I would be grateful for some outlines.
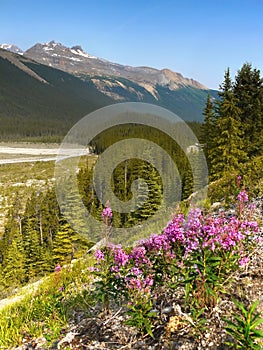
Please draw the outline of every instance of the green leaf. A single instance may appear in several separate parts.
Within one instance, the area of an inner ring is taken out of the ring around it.
[[[214,256],[209,258],[208,257],[207,262],[213,261],[220,262],[221,262],[222,259],[223,258]]]
[[[256,301],[252,304],[250,308],[249,313],[252,315],[256,309],[259,303],[258,299],[257,301]]]
[[[146,326],[146,330],[149,335],[154,339],[154,337],[151,327],[151,325],[147,324]]]
[[[251,323],[251,328],[255,328],[256,327],[262,323],[263,323],[263,318],[259,318],[261,319],[257,319],[255,322],[254,321],[252,325]]]
[[[260,314],[261,313],[257,313],[252,316],[254,317],[251,317],[251,323],[255,322],[258,318],[259,320]]]
[[[206,324],[207,320],[208,319],[200,319],[202,320],[198,320],[198,325],[201,325]]]
[[[240,309],[245,317],[247,317],[248,313],[248,312],[245,308],[244,304],[241,304],[243,303],[236,301],[238,300],[233,300],[234,304]]]
[[[263,338],[263,332],[259,330],[253,330],[252,332],[259,338]]]
[[[239,326],[244,327],[245,327],[245,323],[246,324],[244,320],[242,319],[237,315],[233,315],[233,316],[237,321]]]

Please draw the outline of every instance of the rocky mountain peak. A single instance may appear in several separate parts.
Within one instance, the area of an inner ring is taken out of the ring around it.
[[[161,71],[169,82],[170,83],[175,86],[180,86],[180,85],[184,86],[188,86],[190,85],[193,87],[206,90],[207,88],[207,87],[192,79],[186,78],[180,73],[174,72],[169,69],[165,68],[166,69],[162,69]]]
[[[8,51],[22,55],[23,55],[23,50],[16,46],[17,45],[9,44],[0,44],[0,48]]]
[[[145,85],[150,92],[158,86],[158,85],[167,87],[171,90],[176,90],[182,87],[190,87],[207,90],[206,87],[195,80],[183,77],[180,73],[174,72],[167,68],[160,70],[150,67],[134,67],[110,62],[92,55],[84,51],[80,45],[75,45],[70,48],[53,40],[48,43],[35,45],[24,53],[24,55],[40,63],[72,73],[82,77],[86,75],[94,77],[95,76],[104,76],[116,78],[122,78],[130,80],[145,87]]]
[[[71,50],[79,51],[84,52],[84,51],[80,45],[76,45],[76,46],[71,47]]]
[[[64,46],[60,43],[56,42],[53,40],[45,44],[41,44],[44,45],[50,46],[54,47],[59,46]]]

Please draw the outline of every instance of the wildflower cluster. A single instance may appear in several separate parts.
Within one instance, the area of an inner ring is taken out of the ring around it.
[[[153,234],[147,239],[141,241],[131,249],[125,249],[118,245],[109,244],[104,248],[95,252],[96,263],[93,271],[99,278],[100,285],[108,295],[104,300],[112,296],[116,302],[121,295],[126,300],[126,304],[130,310],[131,324],[135,325],[139,322],[138,328],[143,332],[151,333],[151,323],[149,323],[149,314],[154,317],[151,311],[156,290],[160,285],[164,285],[167,289],[181,287],[185,288],[185,300],[200,308],[214,306],[230,273],[241,267],[245,266],[249,262],[248,249],[257,242],[256,237],[259,230],[257,222],[245,220],[237,216],[230,217],[222,215],[204,215],[200,209],[193,209],[186,215],[179,213],[168,223],[161,234]],[[241,191],[238,197],[238,201],[247,202],[246,192]]]

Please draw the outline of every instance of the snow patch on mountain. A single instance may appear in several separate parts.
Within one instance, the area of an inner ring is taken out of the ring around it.
[[[157,86],[163,86],[172,91],[185,87],[190,87],[204,90],[208,90],[205,86],[194,80],[184,77],[179,73],[174,72],[168,69],[161,70],[146,66],[136,67],[115,63],[101,59],[86,52],[78,45],[69,48],[60,43],[56,43],[54,40],[50,42],[42,44],[38,43],[26,51],[24,55],[36,61],[81,77],[90,76],[112,77],[114,80],[118,77],[126,79],[140,85],[158,100]],[[108,95],[109,95],[109,89],[112,89],[109,83],[96,82],[96,86],[100,86],[99,90]],[[116,91],[111,91],[111,93],[116,93]],[[101,91],[102,85],[104,86]]]
[[[22,50],[18,47],[15,45],[11,44],[7,44],[3,43],[5,44],[0,44],[0,48],[8,51],[22,55],[23,55],[23,50]]]

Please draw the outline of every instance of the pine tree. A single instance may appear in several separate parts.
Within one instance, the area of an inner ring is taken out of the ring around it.
[[[53,245],[53,250],[52,252],[54,265],[58,263],[62,265],[69,262],[75,258],[81,257],[86,250],[90,247],[90,241],[87,240],[82,236],[76,233],[64,219],[60,219],[60,227],[56,234]]]
[[[219,95],[221,99],[221,100],[228,99],[230,94],[232,93],[233,89],[233,85],[230,73],[230,69],[229,66],[225,72],[224,76],[224,80],[221,85],[220,83],[219,90]]]
[[[204,145],[204,152],[207,162],[208,169],[210,170],[211,166],[211,153],[214,146],[214,141],[216,134],[216,121],[214,107],[215,107],[211,99],[210,93],[208,93],[206,104],[203,114],[204,116],[204,122],[201,128],[201,141]]]
[[[244,150],[243,142],[242,135],[243,137],[243,132],[241,128],[240,115],[240,109],[236,105],[236,100],[232,92],[233,91],[226,91],[223,98],[219,103],[218,113],[219,113],[216,124],[217,135],[215,139],[214,147],[211,152],[211,174],[213,179],[217,179],[231,171],[236,172],[239,168],[240,164],[246,159],[246,154]]]
[[[5,227],[3,241],[3,248],[8,246],[12,242],[13,238],[17,236],[18,234],[22,235],[22,207],[20,199],[18,195],[19,194],[16,194],[15,199],[11,207],[8,212],[7,217],[7,221]],[[3,249],[3,254],[4,254],[4,250]]]
[[[263,150],[263,110],[263,80],[260,76],[260,71],[257,69],[253,69],[251,64],[245,63],[237,73],[233,90],[235,98],[237,99],[237,104],[240,109],[240,117],[242,125],[241,125],[244,132],[244,139],[246,148],[250,157],[252,156],[261,155]]]
[[[190,164],[187,164],[187,165],[183,174],[182,181],[182,199],[184,200],[188,198],[193,192],[193,173]]]
[[[26,257],[26,268],[27,276],[28,280],[33,277],[37,276],[39,272],[37,266],[41,258],[40,251],[40,238],[37,219],[33,217],[23,219],[23,241],[24,249]]]
[[[132,182],[136,179],[142,179],[143,181],[138,181],[137,191],[138,195],[136,199],[136,210],[128,215],[127,226],[133,226],[137,224],[146,220],[155,214],[159,209],[162,202],[162,184],[161,180],[160,175],[156,169],[154,168],[152,164],[155,164],[157,160],[149,162],[137,160],[137,166],[133,168],[133,175],[130,180]]]
[[[22,242],[22,237],[18,237],[12,240],[12,242],[9,246],[4,260],[3,267],[3,276],[5,287],[17,287],[24,283],[26,279],[26,258]]]
[[[57,231],[59,227],[59,222],[60,212],[56,197],[55,191],[53,187],[53,189],[47,191],[47,192],[43,198],[40,208],[39,219],[41,219],[41,223],[43,234],[44,247],[50,251],[52,250],[53,240]]]

